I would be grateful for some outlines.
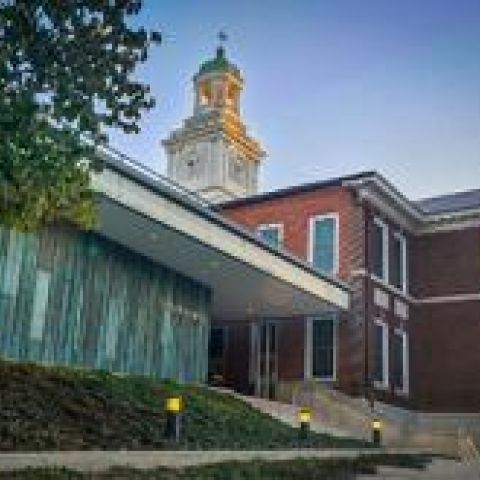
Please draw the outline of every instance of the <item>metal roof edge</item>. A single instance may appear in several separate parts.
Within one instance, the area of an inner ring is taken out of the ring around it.
[[[236,234],[290,263],[314,275],[320,279],[331,283],[345,291],[350,292],[352,288],[346,283],[339,279],[320,272],[304,261],[286,251],[273,247],[246,228],[230,220],[215,210],[211,204],[196,194],[133,159],[114,149],[103,147],[101,154],[107,166],[153,192],[167,197],[171,200],[196,213],[231,232]]]

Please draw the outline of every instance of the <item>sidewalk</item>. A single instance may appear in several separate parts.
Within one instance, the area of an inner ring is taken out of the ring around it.
[[[352,459],[364,454],[369,455],[392,453],[412,453],[405,450],[357,449],[330,449],[324,450],[310,449],[299,449],[297,450],[240,451],[114,451],[82,451],[60,452],[22,453],[6,453],[0,454],[0,471],[10,471],[24,469],[28,467],[40,468],[49,467],[63,467],[84,472],[103,471],[115,466],[127,466],[138,469],[150,469],[158,467],[180,468],[190,466],[234,461],[247,462],[254,460],[276,461],[291,460],[296,458],[337,459]]]

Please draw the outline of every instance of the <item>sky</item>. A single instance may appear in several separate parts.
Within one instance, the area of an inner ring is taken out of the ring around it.
[[[252,136],[260,141],[267,153],[260,175],[260,190],[265,191],[365,170],[378,170],[411,199],[480,187],[480,0],[151,0],[144,0],[144,7],[134,23],[162,31],[164,43],[152,51],[149,59],[137,72],[138,78],[150,85],[157,102],[156,107],[144,115],[139,135],[111,134],[111,145],[162,173],[166,171],[166,158],[160,142],[193,111],[193,77],[202,62],[214,56],[219,30],[227,31],[229,37],[226,47],[228,58],[241,69],[245,82],[241,102],[242,116]]]

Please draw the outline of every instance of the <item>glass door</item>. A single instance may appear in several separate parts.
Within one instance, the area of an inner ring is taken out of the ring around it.
[[[250,363],[251,378],[254,384],[254,389],[255,395],[264,398],[275,399],[276,387],[278,380],[278,327],[276,322],[272,320],[262,320],[251,324],[251,350]]]

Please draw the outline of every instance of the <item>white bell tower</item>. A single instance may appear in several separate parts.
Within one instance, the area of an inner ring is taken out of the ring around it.
[[[243,81],[239,69],[227,60],[224,47],[219,46],[215,58],[203,63],[193,80],[195,92],[193,115],[185,120],[182,127],[174,131],[162,143],[166,150],[168,163],[167,168],[168,176],[185,187],[200,194],[212,202],[221,202],[258,193],[258,171],[260,163],[265,155],[258,142],[249,136],[240,117],[240,96],[243,86]]]

